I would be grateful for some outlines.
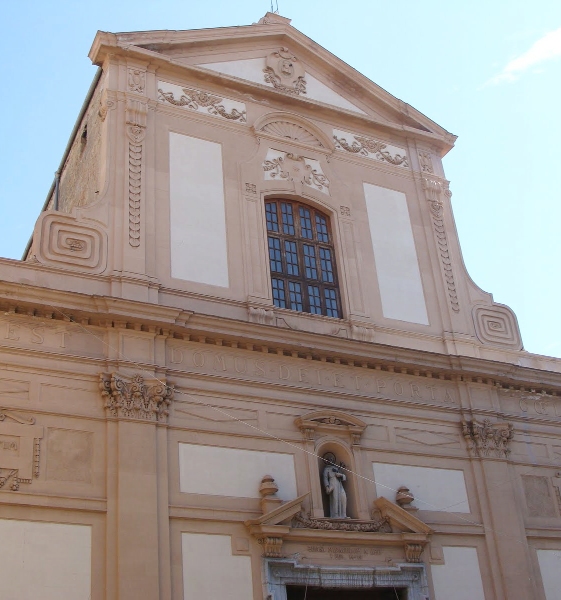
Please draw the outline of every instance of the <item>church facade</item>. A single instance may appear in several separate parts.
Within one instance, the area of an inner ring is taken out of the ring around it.
[[[96,34],[89,57],[99,67],[56,181],[22,261],[0,259],[0,520],[2,597],[86,600],[186,600],[224,598],[235,600],[385,600],[556,600],[561,584],[561,360],[525,353],[515,315],[472,282],[463,264],[441,158],[454,146],[455,136],[358,73],[290,25],[289,19],[270,13],[251,26],[203,30]]]

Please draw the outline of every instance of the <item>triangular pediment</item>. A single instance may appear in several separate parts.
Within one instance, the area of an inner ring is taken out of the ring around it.
[[[419,519],[407,511],[383,497],[380,497],[374,501],[374,505],[383,517],[388,519],[393,529],[397,529],[406,532],[417,534],[428,534],[432,533],[432,529]]]
[[[93,61],[98,64],[117,47],[121,47],[129,56],[136,51],[154,60],[157,56],[175,67],[180,65],[198,73],[201,78],[219,78],[222,84],[245,86],[244,92],[248,93],[248,86],[291,99],[291,107],[299,100],[343,112],[356,118],[364,118],[386,127],[398,130],[415,132],[430,137],[433,142],[440,141],[444,152],[452,147],[455,137],[413,108],[390,94],[291,26],[288,19],[269,13],[257,23],[248,26],[186,31],[154,31],[113,34],[98,33],[90,54]],[[258,98],[258,90],[252,92]]]

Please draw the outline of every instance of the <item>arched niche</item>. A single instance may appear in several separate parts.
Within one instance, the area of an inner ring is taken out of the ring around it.
[[[317,463],[317,474],[321,489],[321,493],[324,516],[330,518],[330,499],[325,488],[324,473],[329,464],[325,459],[326,454],[333,454],[335,457],[335,463],[339,468],[341,473],[344,474],[346,479],[343,484],[346,493],[347,501],[347,517],[353,519],[359,519],[357,484],[354,473],[356,472],[354,459],[352,451],[345,443],[340,440],[328,438],[319,441],[316,447]]]

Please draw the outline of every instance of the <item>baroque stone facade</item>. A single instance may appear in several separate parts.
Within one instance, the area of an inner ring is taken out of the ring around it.
[[[427,117],[382,90],[291,26],[289,19],[270,13],[254,25],[212,30],[120,33],[97,32],[89,56],[100,67],[60,172],[57,203],[54,192],[38,219],[23,261],[0,259],[0,501],[0,572],[6,596],[72,600],[190,600],[212,598],[294,600],[307,585],[319,599],[324,587],[351,598],[359,588],[381,599],[388,589],[409,600],[447,600],[466,588],[474,600],[525,599],[552,600],[561,585],[557,565],[561,550],[561,361],[524,352],[515,314],[476,286],[465,272],[451,210],[451,192],[441,162],[456,138]]]

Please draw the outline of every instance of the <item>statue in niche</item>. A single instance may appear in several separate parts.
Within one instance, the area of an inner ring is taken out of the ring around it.
[[[346,513],[347,499],[346,493],[343,484],[346,480],[346,476],[342,471],[345,467],[343,463],[338,466],[336,463],[336,458],[333,453],[329,452],[322,457],[326,465],[323,471],[323,482],[324,488],[329,498],[329,518],[342,519],[348,518]]]

